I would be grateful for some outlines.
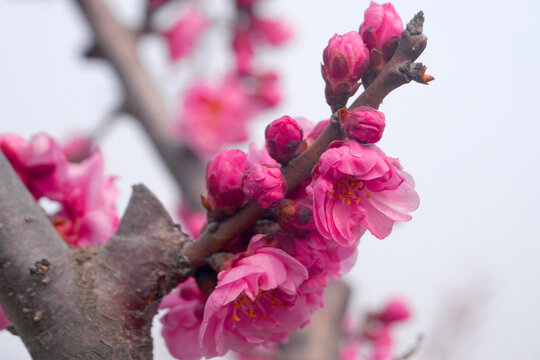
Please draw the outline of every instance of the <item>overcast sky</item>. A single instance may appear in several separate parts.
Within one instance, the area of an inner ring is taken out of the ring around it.
[[[426,335],[426,349],[442,338],[453,339],[449,329],[453,326],[459,329],[450,359],[539,359],[538,335],[540,292],[540,238],[538,234],[540,189],[540,130],[539,91],[540,75],[538,1],[395,0],[394,4],[405,22],[421,9],[425,11],[428,47],[420,59],[437,79],[429,86],[410,84],[390,94],[380,109],[386,113],[387,127],[381,146],[389,156],[399,157],[405,169],[414,176],[422,202],[412,221],[399,227],[383,242],[367,235],[361,242],[358,264],[347,279],[354,285],[353,310],[376,306],[393,294],[406,294],[414,309],[415,319],[400,332],[399,350],[406,349],[420,332]],[[86,61],[79,56],[90,41],[85,23],[69,1],[51,0],[30,1],[2,0],[0,4],[0,132],[16,132],[27,137],[41,130],[60,137],[71,129],[93,129],[119,101],[120,92],[113,74],[105,64]],[[315,122],[329,116],[320,75],[321,53],[330,36],[359,28],[368,0],[274,0],[266,6],[272,14],[283,14],[296,27],[296,40],[278,52],[267,53],[265,61],[283,72],[287,99],[278,110],[260,118],[252,128],[255,139],[261,144],[264,125],[279,115],[303,116]],[[171,210],[177,201],[172,182],[141,130],[126,116],[111,128],[102,143],[109,173],[119,174],[120,210],[125,208],[132,183],[146,183]],[[140,49],[173,113],[178,83],[193,75],[181,72],[191,65],[168,66],[164,43],[148,38]],[[18,339],[4,332],[0,336],[1,359],[29,359]],[[143,1],[114,0],[114,10],[126,22],[135,24]],[[170,359],[161,342],[157,340],[156,359]],[[220,8],[224,0],[207,0]],[[453,317],[456,308],[465,309]]]

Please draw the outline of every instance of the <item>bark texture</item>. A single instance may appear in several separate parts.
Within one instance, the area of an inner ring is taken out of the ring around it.
[[[21,182],[4,156],[0,154],[0,302],[31,355],[33,359],[152,359],[152,341],[150,330],[161,297],[186,278],[190,270],[188,263],[182,256],[182,249],[187,238],[174,223],[161,204],[143,184],[135,186],[130,202],[117,232],[107,244],[77,249],[69,248],[58,235],[47,217]]]

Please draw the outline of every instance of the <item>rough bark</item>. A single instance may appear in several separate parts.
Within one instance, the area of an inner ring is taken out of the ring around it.
[[[149,190],[140,184],[136,186],[117,233],[104,245],[75,249],[69,248],[58,235],[47,217],[20,181],[4,156],[0,153],[0,290],[0,302],[33,359],[152,359],[152,341],[150,330],[161,297],[186,278],[190,270],[187,262],[182,256],[182,249],[186,240],[161,204]]]

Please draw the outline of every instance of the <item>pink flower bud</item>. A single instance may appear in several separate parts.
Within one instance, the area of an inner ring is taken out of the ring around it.
[[[313,221],[313,207],[311,199],[305,198],[304,199],[296,200],[285,199],[279,206],[279,213],[278,221],[282,228],[297,235],[306,235],[316,230],[315,224]]]
[[[410,311],[409,306],[405,300],[401,298],[395,298],[390,301],[387,304],[378,316],[379,320],[387,324],[397,322],[403,321],[409,319],[411,315]]]
[[[367,106],[361,106],[354,109],[350,112],[342,109],[339,114],[341,122],[343,123],[347,136],[362,143],[376,143],[381,139],[385,126],[385,117],[383,113]]]
[[[203,32],[205,31],[209,24],[208,20],[202,12],[195,7],[192,7],[168,30],[163,34],[167,41],[169,50],[169,54],[172,61],[176,61],[187,56],[192,52]]]
[[[296,154],[298,147],[302,141],[303,135],[303,131],[302,129],[295,120],[288,116],[283,116],[269,124],[265,130],[266,148],[271,157],[281,163],[288,163]]]
[[[88,158],[92,153],[94,146],[92,139],[90,137],[78,135],[75,135],[67,139],[67,141],[63,144],[62,149],[67,159],[71,162],[80,162]]]
[[[368,65],[368,50],[359,34],[354,31],[341,35],[335,35],[330,39],[328,44],[323,53],[324,68],[323,72],[326,81],[330,83],[334,89],[338,83],[346,83],[353,87],[360,79],[364,73]]]
[[[279,20],[269,19],[254,17],[253,20],[253,25],[255,29],[259,31],[263,39],[267,41],[270,45],[274,46],[278,46],[282,44],[288,40],[292,37],[292,31],[287,24]]]
[[[400,38],[403,30],[403,24],[401,19],[391,3],[387,3],[380,5],[372,1],[370,5],[366,10],[364,16],[364,22],[361,26],[359,32],[370,50],[376,47],[380,49],[383,49],[388,40],[394,37]],[[372,41],[375,40],[376,44]],[[374,39],[372,39],[374,34]]]
[[[206,174],[206,183],[210,205],[215,209],[220,209],[229,212],[233,211],[244,202],[244,197],[242,189],[242,178],[249,165],[247,155],[243,152],[239,150],[226,150],[215,156],[208,164]]]
[[[309,146],[320,136],[327,126],[330,120],[328,118],[327,120],[323,120],[319,122],[309,134],[306,138],[307,145]]]
[[[255,164],[245,175],[243,182],[243,190],[245,195],[253,200],[262,208],[271,208],[279,204],[283,200],[285,193],[285,186],[280,169],[276,167]]]

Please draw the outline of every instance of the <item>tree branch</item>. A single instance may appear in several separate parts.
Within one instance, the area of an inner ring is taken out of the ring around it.
[[[95,48],[99,49],[100,57],[109,62],[115,71],[124,90],[125,102],[125,110],[137,118],[175,180],[186,201],[193,210],[201,207],[199,195],[204,188],[204,166],[189,149],[183,147],[168,136],[168,115],[158,92],[141,63],[137,51],[138,33],[121,25],[114,17],[103,0],[77,0],[77,4],[88,22],[94,34]]]
[[[136,186],[117,233],[104,245],[75,249],[69,248],[58,235],[47,217],[21,182],[2,153],[0,151],[0,303],[29,351],[33,359],[152,359],[151,325],[161,298],[189,275],[191,268],[181,254],[187,237],[180,232],[162,205],[148,189],[141,185]]]
[[[330,283],[325,293],[325,307],[318,310],[313,314],[310,320],[310,324],[303,329],[298,330],[293,333],[288,344],[284,345],[277,357],[278,360],[302,360],[304,359],[317,360],[340,359],[340,349],[343,335],[342,330],[343,318],[344,318],[350,296],[350,288],[342,281],[339,281]]]

